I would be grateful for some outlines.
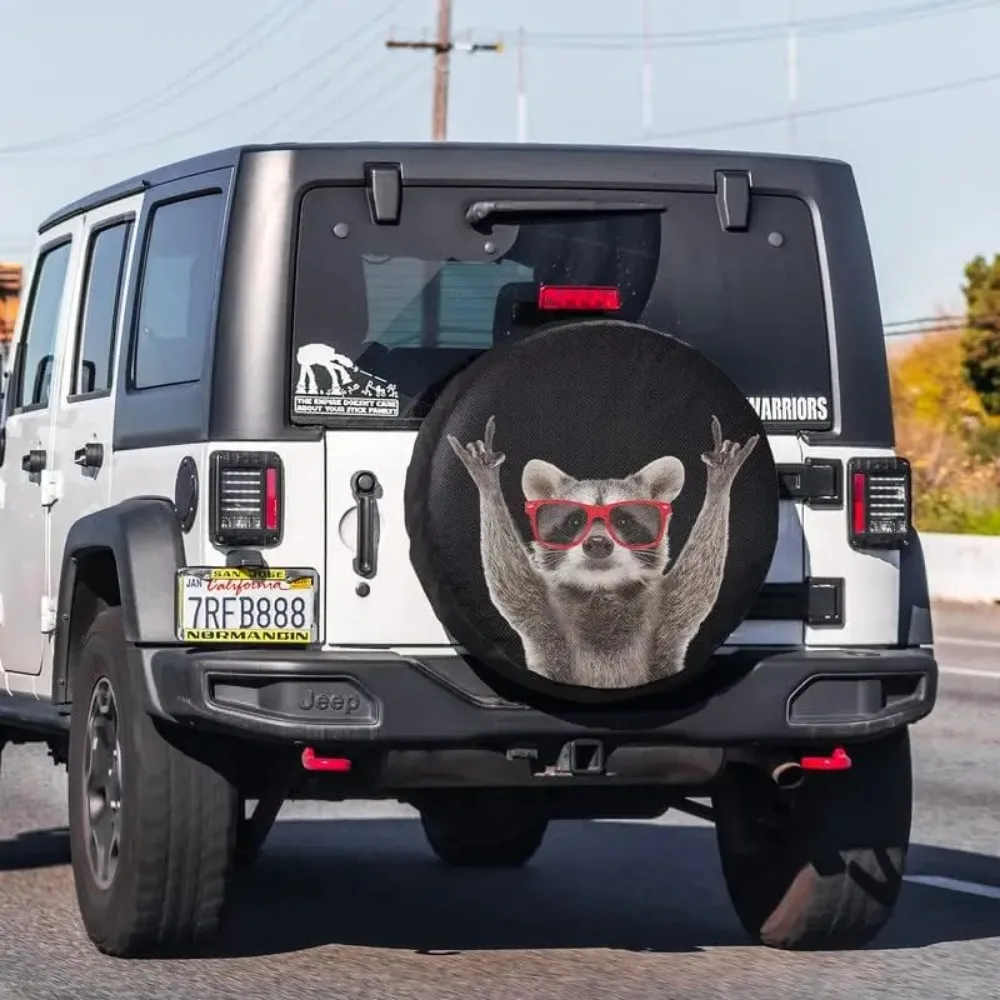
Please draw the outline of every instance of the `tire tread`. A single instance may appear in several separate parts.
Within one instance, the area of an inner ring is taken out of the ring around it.
[[[121,734],[123,756],[127,746],[135,751],[131,775],[139,789],[123,789],[123,829],[131,839],[132,854],[126,858],[124,846],[117,879],[109,891],[112,898],[99,905],[97,887],[88,884],[90,866],[80,850],[74,850],[74,868],[84,924],[96,946],[106,953],[121,956],[194,950],[216,934],[223,914],[232,867],[236,824],[236,794],[231,784],[209,766],[189,756],[168,741],[145,709],[137,679],[129,674],[125,661],[125,639],[120,608],[110,607],[96,615],[85,645],[82,667],[88,693],[101,670],[113,681],[123,728],[129,727],[131,737]],[[77,728],[84,725],[89,697],[73,707],[73,721]],[[87,649],[93,645],[97,657],[88,659]],[[71,782],[75,771],[71,760]]]

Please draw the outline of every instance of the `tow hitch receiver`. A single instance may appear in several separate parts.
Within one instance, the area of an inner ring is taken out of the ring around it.
[[[578,739],[565,744],[561,749],[555,765],[547,770],[547,773],[557,776],[601,775],[605,773],[605,756],[603,743],[599,740],[585,739]]]
[[[852,768],[852,760],[843,748],[838,747],[833,750],[831,756],[805,756],[800,761],[800,765],[804,771],[844,771]]]

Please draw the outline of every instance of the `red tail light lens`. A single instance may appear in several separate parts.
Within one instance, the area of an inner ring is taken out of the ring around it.
[[[245,546],[266,547],[278,544],[281,538],[282,518],[282,464],[279,456],[273,453],[249,452],[213,452],[211,458],[210,531],[213,542],[219,546],[234,547]]]
[[[867,521],[867,478],[863,473],[855,472],[852,476],[852,531],[857,536],[863,535],[866,531]]]
[[[538,309],[548,311],[618,311],[621,307],[621,295],[619,289],[615,287],[587,286],[564,286],[540,285],[538,292]]]
[[[882,458],[853,458],[848,464],[848,477],[851,487],[849,510],[849,539],[852,547],[871,549],[899,548],[906,544],[912,531],[912,497],[910,464],[906,459],[894,457]]]
[[[271,532],[277,531],[279,527],[279,470],[275,467],[266,467],[265,472],[264,521],[264,530]]]

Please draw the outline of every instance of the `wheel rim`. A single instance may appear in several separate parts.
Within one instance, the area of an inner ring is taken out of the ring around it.
[[[122,779],[118,708],[113,688],[108,678],[101,678],[95,685],[88,710],[84,769],[84,826],[88,860],[95,881],[100,888],[107,889],[113,883],[119,862],[121,841],[121,805]]]

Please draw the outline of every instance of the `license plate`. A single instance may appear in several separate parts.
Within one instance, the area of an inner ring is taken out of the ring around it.
[[[188,567],[178,571],[177,592],[177,636],[182,642],[201,643],[240,643],[307,644],[317,640],[318,574],[312,569],[241,567]]]

